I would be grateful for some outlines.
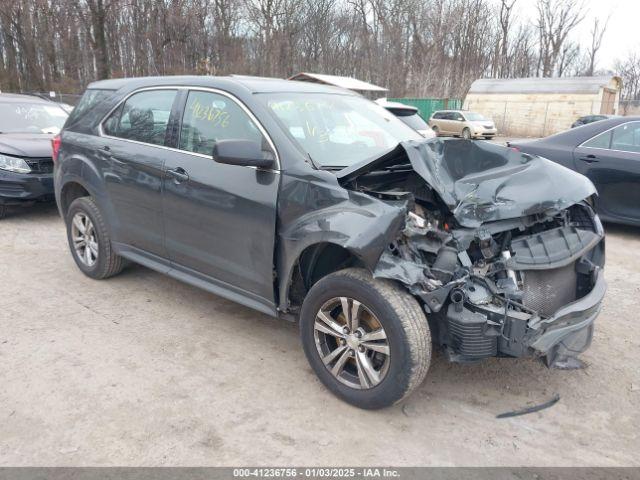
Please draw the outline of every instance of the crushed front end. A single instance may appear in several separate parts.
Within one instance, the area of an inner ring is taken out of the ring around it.
[[[406,205],[405,226],[381,255],[374,272],[376,277],[393,279],[405,285],[423,304],[436,342],[441,345],[452,361],[468,362],[494,356],[543,356],[548,365],[569,368],[581,365],[576,357],[590,345],[595,319],[600,311],[606,288],[602,271],[604,264],[604,234],[602,226],[590,203],[595,190],[587,179],[549,161],[483,142],[435,140],[418,144],[404,145],[368,170],[344,175],[350,186],[387,202]]]

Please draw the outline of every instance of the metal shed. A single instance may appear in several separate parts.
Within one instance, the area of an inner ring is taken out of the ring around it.
[[[472,83],[464,102],[464,109],[473,110],[493,118],[501,134],[516,136],[543,136],[567,129],[578,117],[591,114],[617,114],[619,109],[619,98],[621,87],[621,78],[616,76],[595,76],[587,77],[533,78],[499,79],[479,79]]]

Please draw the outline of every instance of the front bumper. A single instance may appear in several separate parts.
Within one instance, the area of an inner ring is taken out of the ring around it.
[[[585,350],[590,344],[580,346],[571,341],[573,337],[580,336],[580,332],[591,327],[600,312],[606,291],[606,284],[602,270],[598,269],[595,273],[595,283],[593,289],[585,296],[562,308],[549,318],[529,325],[536,333],[531,337],[530,347],[538,353],[548,355],[554,348],[563,343],[577,354]]]
[[[34,173],[23,174],[0,170],[0,204],[7,205],[13,205],[25,203],[31,203],[35,201],[41,201],[52,200],[54,191],[53,186],[53,174],[49,173],[43,174],[32,174]]]
[[[590,345],[594,323],[601,309],[606,290],[606,284],[601,268],[596,268],[593,273],[593,286],[588,294],[564,306],[548,317],[505,309],[489,304],[480,306],[467,303],[451,304],[440,313],[446,318],[438,324],[446,328],[440,331],[445,344],[445,349],[450,360],[458,362],[470,362],[493,356],[509,356],[513,357],[536,356],[546,357],[548,363],[553,363],[557,358],[575,357]]]
[[[492,137],[497,135],[497,129],[484,129],[480,128],[482,129],[476,129],[474,132],[474,136],[481,137]]]

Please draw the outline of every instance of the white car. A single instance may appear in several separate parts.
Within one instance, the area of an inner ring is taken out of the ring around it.
[[[436,136],[435,132],[431,129],[424,119],[421,118],[418,113],[418,109],[415,107],[397,102],[393,102],[387,101],[384,97],[374,102],[391,112],[396,116],[404,123],[419,133],[426,138],[433,138]]]

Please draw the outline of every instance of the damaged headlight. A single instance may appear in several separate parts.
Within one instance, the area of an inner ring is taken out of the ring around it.
[[[8,156],[6,155],[0,154],[0,169],[17,173],[30,173],[31,169],[25,160],[21,158]]]

